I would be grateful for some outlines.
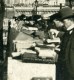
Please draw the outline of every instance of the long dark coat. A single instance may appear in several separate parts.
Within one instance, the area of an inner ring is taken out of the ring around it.
[[[62,69],[64,73],[62,74],[66,75],[66,76],[65,80],[70,76],[73,77],[74,80],[74,29],[73,29],[71,34],[67,34],[69,33],[67,31],[63,36],[62,42],[61,45],[61,49],[59,57],[59,59],[58,59],[62,65],[60,65],[64,67],[64,69]],[[68,73],[65,73],[66,72]],[[69,79],[68,78],[68,80],[69,80]]]

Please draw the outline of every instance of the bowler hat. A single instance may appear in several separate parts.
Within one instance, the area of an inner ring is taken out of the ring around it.
[[[73,14],[73,10],[69,7],[64,7],[66,8],[63,8],[59,10],[59,14],[62,20],[68,18],[70,18],[74,16]]]
[[[56,13],[50,16],[50,21],[53,21],[55,19],[60,20],[60,16],[59,13]]]

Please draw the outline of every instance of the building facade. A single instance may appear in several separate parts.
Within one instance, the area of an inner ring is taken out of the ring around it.
[[[59,5],[61,2],[64,6],[65,4],[65,0],[38,0],[38,3],[41,4],[56,5]],[[33,4],[35,0],[6,0],[5,3],[5,4],[10,5],[23,3],[24,4]]]
[[[14,6],[13,9],[13,11],[16,17],[17,16],[21,14],[30,15],[31,15],[34,13],[32,12],[36,10],[33,8],[37,7],[35,6],[35,2],[36,0],[9,0],[5,0],[5,4],[13,6],[15,4],[19,4],[17,5],[21,4],[28,5],[26,6],[20,6],[22,7],[18,6]],[[36,1],[38,1],[37,12],[37,14],[42,15],[43,14],[47,14],[48,13],[49,14],[58,12],[60,8],[60,2],[64,7],[66,3],[66,0],[38,0]],[[44,6],[45,5],[47,6]],[[7,14],[6,13],[6,15],[7,15]]]

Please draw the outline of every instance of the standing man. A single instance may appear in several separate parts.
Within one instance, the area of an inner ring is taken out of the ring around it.
[[[62,37],[64,33],[64,32],[62,28],[64,25],[62,21],[60,21],[60,17],[59,13],[56,13],[52,15],[51,14],[50,19],[51,21],[53,25],[52,24],[50,31],[49,29],[49,33],[53,34],[53,37],[56,38],[60,39],[60,41]],[[62,74],[61,73],[62,69],[61,71],[61,66],[58,61],[57,59],[56,68],[56,80],[62,80],[62,75],[61,77]],[[58,54],[60,49],[59,48],[59,44],[60,46],[59,42],[56,46],[58,46],[58,48],[55,48],[55,50],[57,53],[56,59],[57,58],[58,60],[58,55],[60,54]],[[49,36],[52,38],[52,35]]]
[[[62,80],[74,80],[74,20],[73,15],[74,17],[72,9],[68,7],[64,7],[66,8],[62,8],[59,12],[62,22],[63,20],[65,32],[63,36],[63,39],[62,40],[60,49],[61,49],[59,56],[58,61],[60,61],[61,66],[62,70],[62,78],[63,76]]]

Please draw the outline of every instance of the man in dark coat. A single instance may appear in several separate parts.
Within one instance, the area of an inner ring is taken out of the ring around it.
[[[62,22],[63,20],[65,32],[63,36],[63,38],[61,44],[61,48],[60,46],[61,49],[58,60],[59,60],[60,64],[62,65],[60,66],[62,71],[61,70],[62,74],[62,80],[74,80],[74,25],[73,12],[71,8],[67,7],[63,8],[59,11],[59,13],[61,17]]]

